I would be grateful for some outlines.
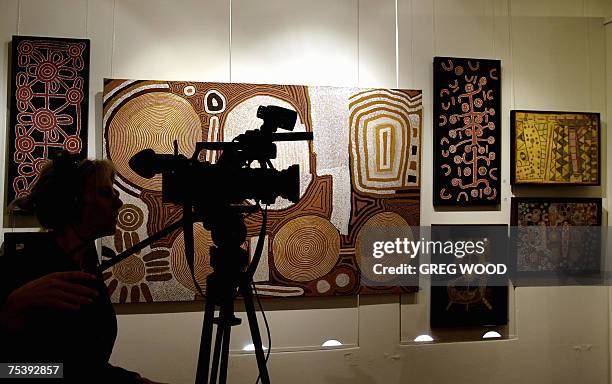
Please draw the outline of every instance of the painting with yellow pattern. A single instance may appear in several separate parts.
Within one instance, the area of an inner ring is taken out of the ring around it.
[[[544,184],[567,185],[600,185],[600,117],[598,113],[525,111],[511,111],[511,168],[511,184]]]

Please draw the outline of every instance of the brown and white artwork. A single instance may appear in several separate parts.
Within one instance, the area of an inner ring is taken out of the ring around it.
[[[229,141],[246,131],[260,128],[262,121],[256,117],[257,107],[273,105],[294,110],[299,115],[293,132],[313,132],[314,141],[277,142],[278,156],[271,161],[276,169],[285,169],[294,163],[300,166],[300,200],[295,204],[281,198],[269,207],[263,253],[253,279],[260,295],[280,297],[346,295],[409,291],[415,287],[374,287],[361,286],[361,253],[359,243],[368,229],[391,225],[402,228],[406,234],[418,230],[419,214],[422,107],[421,92],[412,90],[343,88],[256,84],[121,80],[105,80],[104,95],[104,152],[117,166],[116,186],[123,202],[115,236],[103,239],[103,258],[107,259],[159,231],[182,217],[181,207],[162,202],[162,175],[144,179],[129,168],[128,160],[142,149],[152,148],[156,153],[173,154],[173,141],[177,141],[178,153],[191,157],[197,142]],[[184,255],[184,238],[181,230],[177,230],[105,271],[104,277],[114,302],[186,301],[199,298]],[[198,222],[194,225],[196,282],[205,293],[205,280],[210,271],[209,248],[213,243],[209,232]],[[252,257],[257,243],[262,219],[260,213],[246,217],[247,237],[245,247]],[[215,151],[207,151],[201,160],[214,164],[220,155]],[[215,184],[197,183],[208,188],[222,188]]]

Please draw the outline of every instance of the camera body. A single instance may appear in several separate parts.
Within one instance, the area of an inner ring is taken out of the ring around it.
[[[275,141],[313,140],[311,132],[290,133],[276,133],[277,128],[293,131],[297,118],[297,112],[277,106],[259,106],[256,115],[264,121],[260,129],[247,131],[228,142],[198,142],[191,159],[178,153],[175,141],[175,154],[157,154],[151,149],[146,149],[134,155],[129,162],[131,168],[142,177],[151,178],[158,173],[162,173],[162,198],[164,202],[194,206],[197,211],[206,211],[203,206],[212,204],[222,206],[237,205],[248,199],[253,199],[263,204],[273,204],[277,197],[283,197],[295,203],[299,200],[299,167],[296,163],[284,170],[275,170],[270,161],[278,156]],[[218,150],[223,152],[216,163],[199,161],[199,155],[202,150]],[[252,166],[255,161],[259,162],[259,167]]]
[[[262,131],[270,130],[270,132],[274,132],[278,128],[291,131],[293,130],[297,119],[297,112],[292,110],[276,106],[259,106],[257,112],[256,116],[264,121],[264,123],[261,128]]]

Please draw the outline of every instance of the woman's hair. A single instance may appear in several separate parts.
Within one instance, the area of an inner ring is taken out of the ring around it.
[[[79,160],[72,155],[63,152],[57,158],[47,163],[41,171],[36,182],[28,195],[15,199],[8,207],[9,212],[21,211],[35,214],[41,226],[46,229],[60,230],[81,214],[84,193],[87,182],[93,175],[97,184],[113,182],[115,175],[115,168],[110,160]]]

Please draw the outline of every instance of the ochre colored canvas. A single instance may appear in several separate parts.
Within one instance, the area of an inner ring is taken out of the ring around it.
[[[513,184],[561,184],[584,185],[600,185],[600,151],[599,114],[590,113],[544,112],[530,111],[512,111],[512,133],[513,139],[512,168]]]
[[[263,121],[255,117],[258,106],[274,105],[294,110],[298,116],[294,132],[313,132],[314,141],[278,142],[278,158],[271,161],[278,170],[293,164],[300,165],[300,201],[294,204],[282,199],[269,208],[263,254],[254,277],[259,294],[278,297],[352,295],[360,293],[399,292],[415,289],[408,287],[362,287],[360,283],[360,242],[368,229],[391,225],[410,233],[418,230],[419,215],[422,108],[421,92],[410,90],[315,87],[283,85],[121,80],[106,80],[104,90],[104,152],[117,166],[117,187],[123,202],[115,236],[103,240],[103,258],[112,257],[182,217],[180,206],[162,203],[162,180],[160,174],[151,179],[142,178],[129,168],[128,161],[138,151],[148,148],[167,154],[173,153],[173,140],[177,141],[179,153],[191,157],[197,142],[229,141],[246,131],[260,128]],[[199,298],[185,258],[183,234],[178,230],[109,269],[103,274],[114,302],[185,301]],[[213,244],[210,233],[198,223],[194,225],[196,282],[205,291],[205,278],[211,271],[208,248]],[[258,238],[262,216],[257,213],[246,217],[247,241],[244,247],[252,257]],[[215,163],[220,154],[208,150],[199,160]],[[203,180],[203,188],[223,188]]]

